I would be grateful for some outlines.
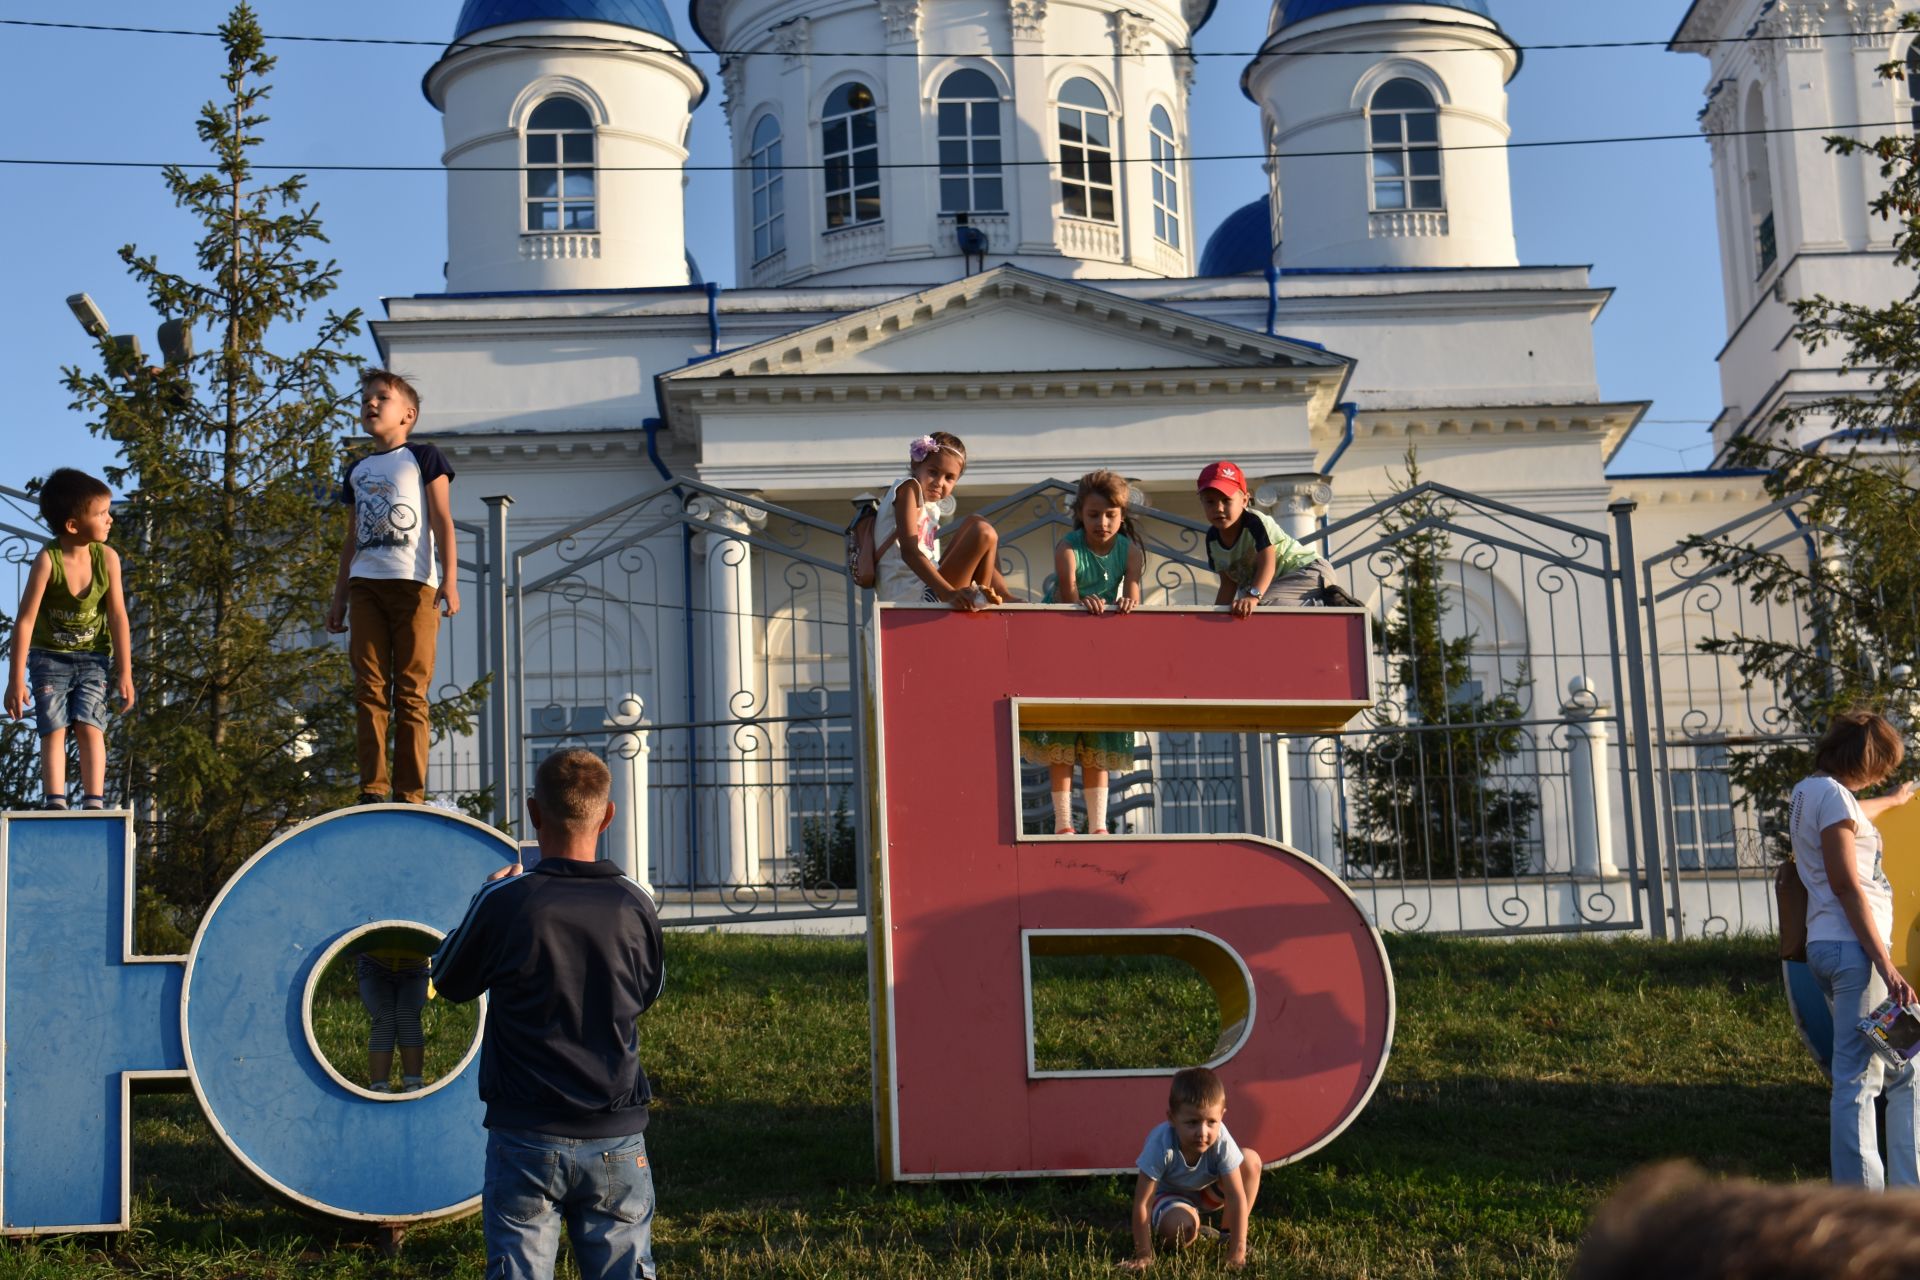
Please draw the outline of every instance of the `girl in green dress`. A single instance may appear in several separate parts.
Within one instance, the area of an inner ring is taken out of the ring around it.
[[[1081,477],[1071,509],[1074,527],[1056,548],[1054,585],[1045,598],[1045,603],[1078,604],[1095,616],[1110,609],[1125,614],[1139,604],[1145,556],[1126,516],[1131,489],[1123,477],[1103,469]],[[1077,732],[1069,730],[1034,730],[1019,734],[1023,759],[1049,767],[1056,834],[1074,834],[1070,791],[1074,766],[1081,766],[1090,834],[1107,834],[1108,770],[1130,768],[1134,753],[1134,735],[1126,732]]]

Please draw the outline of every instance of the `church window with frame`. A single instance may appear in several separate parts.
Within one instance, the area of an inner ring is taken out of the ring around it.
[[[1091,80],[1076,76],[1061,87],[1057,103],[1060,153],[1062,207],[1066,216],[1108,223],[1117,222],[1117,210],[1112,117],[1105,95]]]
[[[995,82],[981,70],[963,67],[943,79],[936,97],[936,137],[939,161],[940,207],[942,213],[1001,213],[1006,211],[1002,165],[1001,95]]]
[[[1176,249],[1181,248],[1181,212],[1180,183],[1177,166],[1177,150],[1171,116],[1163,106],[1155,106],[1150,115],[1151,172],[1155,235],[1161,241]]]
[[[752,261],[759,263],[785,250],[784,208],[784,182],[782,156],[782,131],[778,119],[770,114],[761,117],[752,132],[749,159],[751,198]]]
[[[595,155],[596,145],[593,121],[584,105],[572,97],[554,96],[540,103],[529,115],[524,134],[526,233],[591,232],[597,231]]]
[[[1916,135],[1920,137],[1920,39],[1916,39],[1909,47],[1904,60],[1904,90],[1909,104],[1909,118]]]
[[[1376,211],[1436,211],[1444,209],[1437,107],[1433,94],[1419,82],[1403,78],[1387,82],[1376,91],[1369,105],[1372,208]]]
[[[822,151],[824,174],[826,229],[830,231],[845,227],[879,221],[882,216],[876,98],[865,84],[854,82],[840,86],[827,98],[822,117]]]

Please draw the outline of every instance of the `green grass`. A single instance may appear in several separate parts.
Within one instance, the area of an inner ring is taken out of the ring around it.
[[[370,1020],[359,998],[354,956],[344,956],[329,964],[316,987],[313,1008],[313,1030],[322,1055],[345,1079],[362,1086],[368,1083],[367,1043]],[[423,1076],[429,1085],[458,1066],[478,1033],[478,1002],[457,1005],[431,998],[420,1013],[424,1035]],[[400,1082],[400,1067],[396,1053],[391,1078],[396,1088]]]
[[[1390,938],[1400,1017],[1390,1072],[1369,1108],[1339,1140],[1302,1164],[1269,1172],[1254,1215],[1252,1275],[1295,1277],[1549,1277],[1563,1274],[1592,1206],[1632,1167],[1678,1155],[1716,1169],[1780,1181],[1825,1175],[1824,1087],[1788,1018],[1767,941],[1657,945],[1634,941],[1509,944]],[[665,1275],[731,1278],[1107,1277],[1127,1250],[1128,1178],[881,1188],[872,1173],[864,948],[839,940],[670,935],[668,996],[643,1022],[645,1059],[662,1100],[649,1137],[660,1202],[655,1249]],[[416,1230],[396,1262],[381,1260],[371,1233],[308,1219],[259,1192],[213,1142],[190,1099],[147,1097],[136,1102],[134,1231],[123,1236],[15,1243],[0,1251],[0,1277],[393,1277],[481,1277],[484,1250],[474,1220]],[[1198,982],[1163,968],[1126,969],[1107,962],[1050,968],[1039,996],[1059,1054],[1082,1061],[1108,1053],[1118,1022],[1143,1053],[1176,1054],[1213,1037],[1215,1013]],[[1212,1261],[1198,1254],[1155,1266],[1165,1277],[1213,1274]],[[1143,1133],[1155,1115],[1126,1119]]]

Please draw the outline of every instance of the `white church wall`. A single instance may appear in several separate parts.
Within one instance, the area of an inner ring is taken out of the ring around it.
[[[1506,86],[1519,58],[1497,26],[1458,10],[1446,11],[1446,42],[1485,51],[1429,53],[1434,44],[1434,7],[1394,3],[1338,11],[1283,27],[1249,68],[1243,83],[1276,127],[1270,143],[1281,154],[1275,165],[1282,218],[1280,267],[1443,266],[1499,266],[1517,263],[1505,142],[1508,138]],[[1485,147],[1444,152],[1441,157],[1442,207],[1426,211],[1375,205],[1368,109],[1381,85],[1403,78],[1423,86],[1439,108],[1440,140],[1450,147]],[[1343,50],[1368,52],[1324,57]]]
[[[486,31],[488,43],[447,56],[428,74],[428,94],[445,113],[448,235],[447,288],[454,292],[683,284],[687,281],[682,187],[686,126],[705,81],[667,40],[651,34],[597,22],[544,21],[511,24]],[[533,231],[527,226],[526,119],[540,103],[558,95],[584,105],[595,129],[594,228],[590,231]],[[549,39],[566,48],[548,52],[526,47]]]
[[[909,285],[956,277],[962,270],[953,217],[943,205],[937,169],[887,168],[905,156],[933,156],[938,138],[935,100],[947,75],[964,66],[984,71],[1001,91],[1002,210],[969,209],[970,223],[987,235],[993,260],[1020,262],[1058,275],[1093,278],[1183,275],[1192,268],[1191,225],[1177,247],[1155,240],[1147,166],[1125,162],[1149,154],[1148,120],[1153,103],[1167,105],[1179,140],[1185,142],[1187,89],[1177,52],[1190,42],[1182,5],[1153,0],[1116,4],[993,6],[970,0],[917,0],[912,4],[839,6],[745,0],[711,7],[717,21],[710,36],[747,55],[730,60],[724,73],[728,119],[736,160],[747,161],[759,118],[770,113],[780,120],[784,164],[785,251],[760,257],[752,238],[752,184],[744,175],[735,181],[738,278],[765,286],[816,277]],[[1074,219],[1063,211],[1057,172],[1039,161],[1058,158],[1055,89],[1076,74],[1098,82],[1113,120],[1117,209],[1113,219]],[[873,94],[879,147],[879,218],[830,226],[819,167],[823,163],[822,108],[836,87],[857,82]],[[885,49],[888,58],[841,56]],[[999,58],[983,51],[1009,51],[1022,56]]]

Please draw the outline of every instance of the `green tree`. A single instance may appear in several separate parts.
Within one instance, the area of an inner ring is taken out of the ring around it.
[[[1760,433],[1735,440],[1730,454],[1737,464],[1764,468],[1769,498],[1788,503],[1807,531],[1805,538],[1777,547],[1754,546],[1740,537],[1692,540],[1701,557],[1744,588],[1755,605],[1793,606],[1807,624],[1797,636],[1736,633],[1705,641],[1700,648],[1733,659],[1745,689],[1770,693],[1784,722],[1782,735],[1729,750],[1729,774],[1777,853],[1786,853],[1785,813],[1792,786],[1812,770],[1812,747],[1833,713],[1861,705],[1891,712],[1915,750],[1913,719],[1920,693],[1912,670],[1920,656],[1920,533],[1914,488],[1920,467],[1920,147],[1915,134],[1899,134],[1868,143],[1840,137],[1826,139],[1829,151],[1877,160],[1886,185],[1869,209],[1893,229],[1893,262],[1915,276],[1896,300],[1878,305],[1817,295],[1795,302],[1795,336],[1809,352],[1828,351],[1841,369],[1866,383],[1865,393],[1833,395],[1784,410]],[[1883,79],[1904,79],[1903,62],[1881,67]],[[1901,26],[1920,30],[1920,15],[1907,14]]]
[[[251,158],[261,143],[270,58],[254,11],[241,2],[219,29],[227,57],[221,98],[202,107],[196,129],[214,158],[205,169],[168,168],[163,182],[201,229],[193,270],[177,273],[131,244],[119,252],[160,316],[208,336],[207,351],[184,363],[153,369],[105,339],[99,372],[65,371],[74,403],[120,451],[109,478],[124,499],[114,536],[126,559],[140,705],[111,735],[116,777],[129,777],[141,826],[142,924],[155,939],[186,931],[239,864],[281,828],[350,801],[355,778],[350,673],[345,654],[322,632],[346,521],[336,500],[340,437],[354,427],[356,357],[346,345],[360,330],[360,312],[322,309],[339,282],[339,267],[314,252],[326,240],[303,178],[262,179]]]
[[[1538,797],[1523,776],[1516,777],[1508,764],[1531,744],[1520,722],[1528,679],[1525,670],[1493,692],[1479,691],[1470,662],[1476,635],[1468,630],[1448,638],[1447,618],[1456,604],[1446,589],[1454,506],[1435,490],[1423,489],[1416,453],[1409,448],[1401,491],[1407,498],[1381,521],[1399,569],[1398,598],[1378,627],[1379,645],[1392,674],[1395,721],[1376,733],[1346,740],[1342,756],[1349,787],[1349,818],[1339,841],[1346,863],[1360,873],[1399,878],[1502,876],[1527,873]]]

